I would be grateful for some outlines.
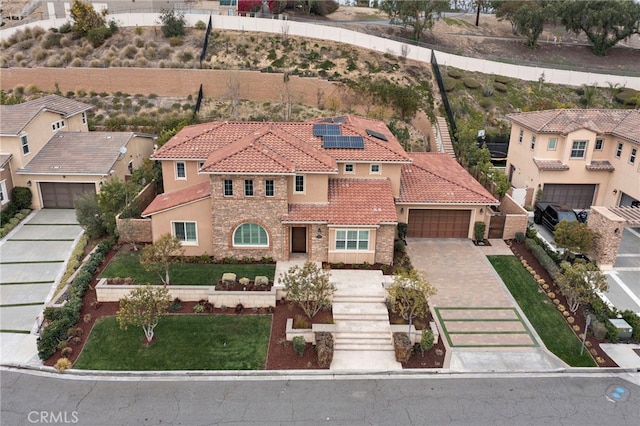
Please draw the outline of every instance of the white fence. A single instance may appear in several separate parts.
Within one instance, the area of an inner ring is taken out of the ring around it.
[[[228,30],[284,34],[325,40],[348,44],[383,53],[387,53],[430,64],[431,49],[407,44],[397,41],[365,34],[339,27],[284,20],[234,16],[212,15],[213,28],[217,30]],[[542,78],[548,83],[572,86],[591,85],[607,87],[611,84],[640,90],[640,77],[596,73],[517,65],[472,58],[435,51],[438,64],[491,75],[499,75],[529,81],[538,81]],[[150,13],[111,14],[109,19],[115,19],[122,27],[159,25],[158,14]],[[63,18],[29,23],[22,26],[0,30],[0,41],[5,40],[18,30],[27,27],[40,26],[44,28],[59,27],[68,20]],[[209,15],[197,14],[187,14],[185,17],[189,25],[194,25],[198,20],[207,21]]]

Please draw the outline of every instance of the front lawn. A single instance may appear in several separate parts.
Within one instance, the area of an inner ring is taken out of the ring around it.
[[[528,319],[549,350],[569,365],[573,367],[593,367],[597,366],[586,348],[580,357],[581,342],[569,327],[562,315],[548,300],[545,294],[539,291],[539,287],[533,278],[521,264],[515,256],[488,256],[489,260],[502,279]]]
[[[156,328],[154,343],[148,347],[143,346],[144,334],[142,328],[129,326],[128,330],[120,330],[115,317],[106,317],[97,321],[85,346],[73,368],[96,370],[129,370],[133,371],[154,370],[263,370],[265,365],[271,326],[271,317],[254,315],[169,315],[163,317]]]
[[[252,280],[257,276],[267,276],[270,280],[274,280],[275,270],[275,265],[271,264],[195,264],[183,263],[170,265],[170,275],[171,283],[175,285],[203,285],[207,286],[214,285],[221,279],[223,273],[230,272],[237,274],[237,278],[246,277]],[[154,272],[147,272],[139,262],[139,253],[125,253],[121,252],[114,257],[102,273],[101,278],[129,277],[134,278],[136,284],[142,284],[149,283],[158,285],[163,284],[158,274]]]

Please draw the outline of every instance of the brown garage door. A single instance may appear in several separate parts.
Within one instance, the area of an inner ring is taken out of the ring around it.
[[[593,203],[596,187],[594,184],[544,184],[542,200],[544,201],[567,205],[574,209],[589,209]]]
[[[74,208],[73,201],[75,197],[85,192],[95,193],[95,185],[92,183],[61,183],[43,182],[39,184],[44,208]]]
[[[471,215],[471,210],[420,210],[410,209],[409,214],[407,236],[417,238],[468,238]]]

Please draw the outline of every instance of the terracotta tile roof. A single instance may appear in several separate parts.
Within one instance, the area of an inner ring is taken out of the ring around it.
[[[289,213],[280,219],[284,222],[325,222],[331,225],[377,225],[383,223],[397,223],[397,218],[390,180],[386,179],[340,179],[329,179],[329,190],[328,203],[318,204],[289,204]]]
[[[611,135],[623,138],[640,144],[640,110],[604,109],[563,109],[561,110],[550,110],[510,114],[507,116],[512,122],[525,127],[537,133],[566,134],[573,131],[584,128],[591,130],[599,135]]]
[[[559,160],[540,160],[534,158],[533,160],[535,164],[539,170],[548,171],[560,171],[569,170],[569,166],[563,163]]]
[[[497,200],[459,164],[446,153],[410,153],[413,163],[402,167],[400,196],[397,201],[401,203],[427,203],[450,204],[480,204],[485,205],[498,204]]]
[[[4,105],[0,106],[0,134],[7,135],[18,135],[38,114],[44,110],[55,112],[66,118],[89,110],[94,106],[56,95],[48,95],[41,98],[14,105]]]
[[[345,116],[345,122],[340,124],[342,135],[362,136],[365,143],[365,149],[323,149],[322,138],[318,136],[313,136],[313,125],[321,120],[306,122],[267,123],[255,122],[222,122],[206,123],[187,127],[182,130],[154,154],[153,159],[193,159],[208,160],[209,165],[218,164],[221,170],[228,171],[235,168],[239,173],[246,167],[245,160],[256,155],[257,151],[240,155],[239,150],[230,148],[219,153],[215,152],[231,145],[248,141],[257,142],[270,150],[276,155],[287,159],[295,165],[295,171],[337,171],[336,161],[409,162],[408,156],[402,147],[383,122],[357,117]],[[388,141],[383,141],[367,134],[366,128],[386,135]],[[238,155],[235,159],[230,157],[225,163],[221,163],[223,154]],[[266,161],[264,152],[259,156]],[[268,160],[272,166],[281,167]],[[216,172],[215,166],[210,172]]]
[[[592,160],[590,164],[588,164],[585,166],[587,170],[596,171],[613,171],[616,169],[615,168],[609,161],[605,160]]]
[[[154,199],[141,214],[144,217],[152,215],[156,213],[180,206],[187,203],[210,197],[211,193],[211,185],[209,181],[204,182],[168,193],[161,194],[155,197]]]
[[[120,154],[119,150],[122,146],[126,146],[135,135],[131,132],[57,132],[33,158],[22,168],[17,170],[17,174],[82,175],[108,175]]]

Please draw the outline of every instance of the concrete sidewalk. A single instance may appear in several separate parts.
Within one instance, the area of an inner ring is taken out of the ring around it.
[[[83,231],[76,219],[75,210],[49,210],[45,209],[34,212],[0,242],[0,362],[5,363],[37,363],[36,334],[38,327],[38,319],[44,307],[50,300],[66,268],[67,262]]]

